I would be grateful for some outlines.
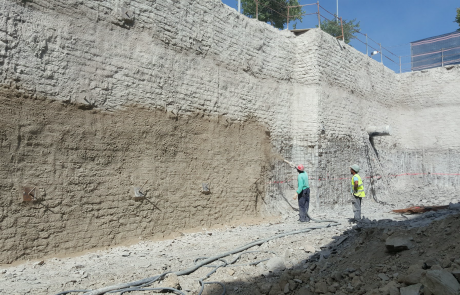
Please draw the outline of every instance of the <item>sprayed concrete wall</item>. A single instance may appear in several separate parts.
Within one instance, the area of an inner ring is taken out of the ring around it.
[[[315,59],[318,66],[318,136],[313,138],[317,148],[298,155],[298,162],[313,162],[315,166],[311,173],[317,201],[324,204],[346,204],[349,198],[350,184],[349,164],[358,163],[362,168],[361,174],[365,179],[367,194],[382,201],[396,204],[402,200],[411,200],[416,204],[425,201],[429,203],[432,197],[443,198],[448,202],[453,198],[458,197],[458,190],[460,174],[460,141],[456,134],[460,122],[458,116],[460,100],[460,67],[452,66],[420,72],[397,74],[347,45],[341,44],[326,34],[316,31],[317,50]],[[368,140],[367,126],[391,125],[392,135],[387,137],[375,137]],[[287,184],[284,189],[290,189]]]
[[[273,128],[274,138],[290,138],[290,121],[281,119],[288,117],[294,92],[292,87],[296,47],[292,34],[278,30],[240,15],[217,0],[197,1],[84,1],[72,3],[55,0],[51,1],[27,1],[24,6],[15,1],[3,1],[1,11],[2,83],[11,85],[32,95],[91,106],[106,111],[113,111],[132,105],[164,109],[181,115],[192,114],[197,111],[216,116],[224,115],[231,121],[242,121],[254,117]],[[122,12],[127,12],[134,17],[128,20]]]
[[[436,171],[454,171],[458,165],[458,144],[454,137],[460,72],[458,67],[399,75],[319,30],[312,30],[298,37],[240,15],[217,0],[197,1],[76,1],[3,1],[0,5],[0,76],[2,108],[1,147],[1,221],[0,242],[4,250],[0,256],[0,263],[60,252],[70,252],[110,245],[141,236],[162,236],[181,229],[224,222],[265,212],[276,214],[288,209],[284,197],[295,189],[295,174],[273,152],[296,163],[305,164],[310,175],[314,204],[344,204],[349,195],[349,164],[357,162],[362,166],[368,192],[372,189],[379,199],[390,202],[399,198],[393,191],[418,187],[418,195],[428,196],[441,185],[449,192],[455,192],[458,178],[429,175],[379,179],[378,175],[396,175],[436,167]],[[392,125],[393,136],[373,140],[374,148],[366,143],[364,131],[367,125]],[[21,202],[20,191],[24,185],[38,185],[41,200],[32,204]],[[140,202],[132,200],[133,186],[139,186],[147,180],[148,199]],[[203,181],[211,184],[211,194],[205,195],[199,191]],[[442,121],[431,117],[433,110],[444,115]],[[430,131],[419,132],[420,124]],[[427,188],[425,181],[438,185]]]
[[[398,95],[395,99],[395,104],[391,109],[396,129],[394,143],[395,147],[382,155],[390,171],[396,175],[402,175],[394,179],[394,183],[397,189],[403,192],[404,197],[414,200],[415,204],[425,200],[429,203],[432,198],[439,198],[447,203],[453,198],[459,198],[458,189],[460,185],[460,140],[457,134],[460,121],[458,114],[460,110],[460,66],[449,66],[431,70],[404,74],[399,76],[400,80]]]
[[[263,180],[269,167],[268,156],[271,148],[265,132],[266,128],[255,122],[232,123],[199,114],[187,117],[177,117],[170,113],[134,108],[113,113],[83,110],[54,101],[24,98],[11,92],[0,91],[0,112],[7,115],[7,120],[3,118],[0,135],[1,177],[1,262],[10,262],[21,258],[40,257],[47,254],[78,251],[145,238],[161,238],[183,229],[227,223],[250,216],[256,216],[260,210],[264,188]],[[28,203],[21,202],[22,186],[37,187],[37,201]],[[143,186],[146,198],[134,199],[134,188]],[[202,194],[202,182],[209,184],[210,194]]]
[[[79,251],[99,246],[106,246],[141,237],[164,236],[183,229],[216,224],[258,215],[261,210],[273,146],[281,147],[291,143],[291,98],[296,95],[293,82],[296,46],[294,36],[242,16],[218,1],[138,1],[26,1],[1,1],[0,15],[1,151],[1,198],[0,263],[58,253]],[[21,192],[24,186],[37,186],[39,202],[22,204]],[[147,200],[137,202],[133,200],[133,186],[141,186],[146,180]],[[211,194],[200,193],[202,183],[210,184]]]
[[[350,189],[349,184],[349,166],[353,163],[358,163],[364,168],[362,174],[365,178],[369,173],[367,167],[370,152],[364,140],[366,126],[391,124],[390,109],[397,93],[399,85],[398,77],[395,73],[349,46],[338,41],[322,31],[312,30],[298,37],[299,43],[310,43],[308,54],[314,55],[314,74],[307,78],[299,79],[299,83],[311,85],[313,89],[316,104],[312,107],[304,102],[305,110],[304,116],[314,115],[317,121],[315,132],[306,133],[302,143],[293,148],[292,157],[295,163],[305,163],[309,171],[313,204],[317,207],[323,204],[344,204],[348,202]],[[296,173],[286,168],[284,164],[279,163],[274,170],[276,176],[280,181],[272,183],[269,187],[269,191],[274,195],[291,195],[295,186]],[[380,193],[387,194],[384,186],[379,185]],[[298,66],[297,70],[302,74],[302,67]]]

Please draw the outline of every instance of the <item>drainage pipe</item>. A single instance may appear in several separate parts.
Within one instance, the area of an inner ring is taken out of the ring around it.
[[[382,126],[368,126],[366,129],[366,130],[369,135],[369,137],[378,136],[387,136],[391,135],[391,129],[389,125],[384,125]]]

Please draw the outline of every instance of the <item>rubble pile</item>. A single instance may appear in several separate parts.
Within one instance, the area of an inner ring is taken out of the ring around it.
[[[338,245],[333,243],[291,270],[286,270],[281,274],[277,284],[272,285],[270,291],[266,292],[268,287],[261,284],[259,293],[272,295],[285,294],[307,295],[312,294],[363,294],[372,295],[385,294],[394,295],[423,294],[427,295],[434,294],[455,295],[460,294],[460,214],[450,215],[440,220],[430,221],[439,218],[444,213],[429,213],[412,220],[405,222],[398,222],[390,220],[371,221],[365,220],[352,228],[346,231],[340,239],[344,241]]]

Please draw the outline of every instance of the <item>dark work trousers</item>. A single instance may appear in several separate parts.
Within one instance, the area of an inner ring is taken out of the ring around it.
[[[302,221],[309,221],[309,218],[307,217],[307,213],[309,209],[310,193],[310,188],[309,188],[302,190],[303,191],[299,194],[298,195],[299,215],[299,220]]]
[[[361,218],[361,206],[362,198],[358,197],[357,197],[353,195],[354,201],[353,199],[352,204],[354,215],[354,219],[356,220],[360,220]]]

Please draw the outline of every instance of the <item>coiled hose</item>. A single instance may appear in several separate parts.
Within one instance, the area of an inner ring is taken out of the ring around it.
[[[272,236],[264,239],[260,239],[239,247],[233,250],[208,258],[199,258],[195,260],[195,265],[182,271],[172,272],[174,274],[178,276],[188,275],[194,272],[201,267],[214,267],[214,270],[207,274],[206,277],[199,280],[201,287],[198,295],[201,295],[204,289],[205,284],[219,284],[223,290],[222,295],[226,294],[226,290],[224,284],[220,282],[204,282],[204,280],[210,277],[218,268],[233,264],[235,262],[245,253],[255,252],[256,251],[242,252],[248,249],[255,246],[259,246],[268,241],[296,234],[305,233],[317,229],[326,228],[332,226],[336,226],[340,224],[339,222],[332,220],[320,220],[312,218],[307,212],[307,216],[313,221],[320,223],[328,223],[326,224],[306,227],[302,229],[288,232]],[[94,290],[74,290],[64,291],[55,295],[62,295],[79,292],[84,293],[83,295],[97,295],[109,293],[116,293],[120,292],[120,294],[133,291],[166,291],[182,295],[186,295],[182,291],[172,288],[161,287],[157,288],[148,288],[148,286],[161,279],[171,272],[167,272],[162,274],[147,278],[131,282],[109,286]],[[243,252],[235,259],[229,263],[222,258],[234,254]],[[219,265],[207,265],[215,261],[219,261],[223,263]],[[266,260],[262,260],[250,264],[256,264]]]

